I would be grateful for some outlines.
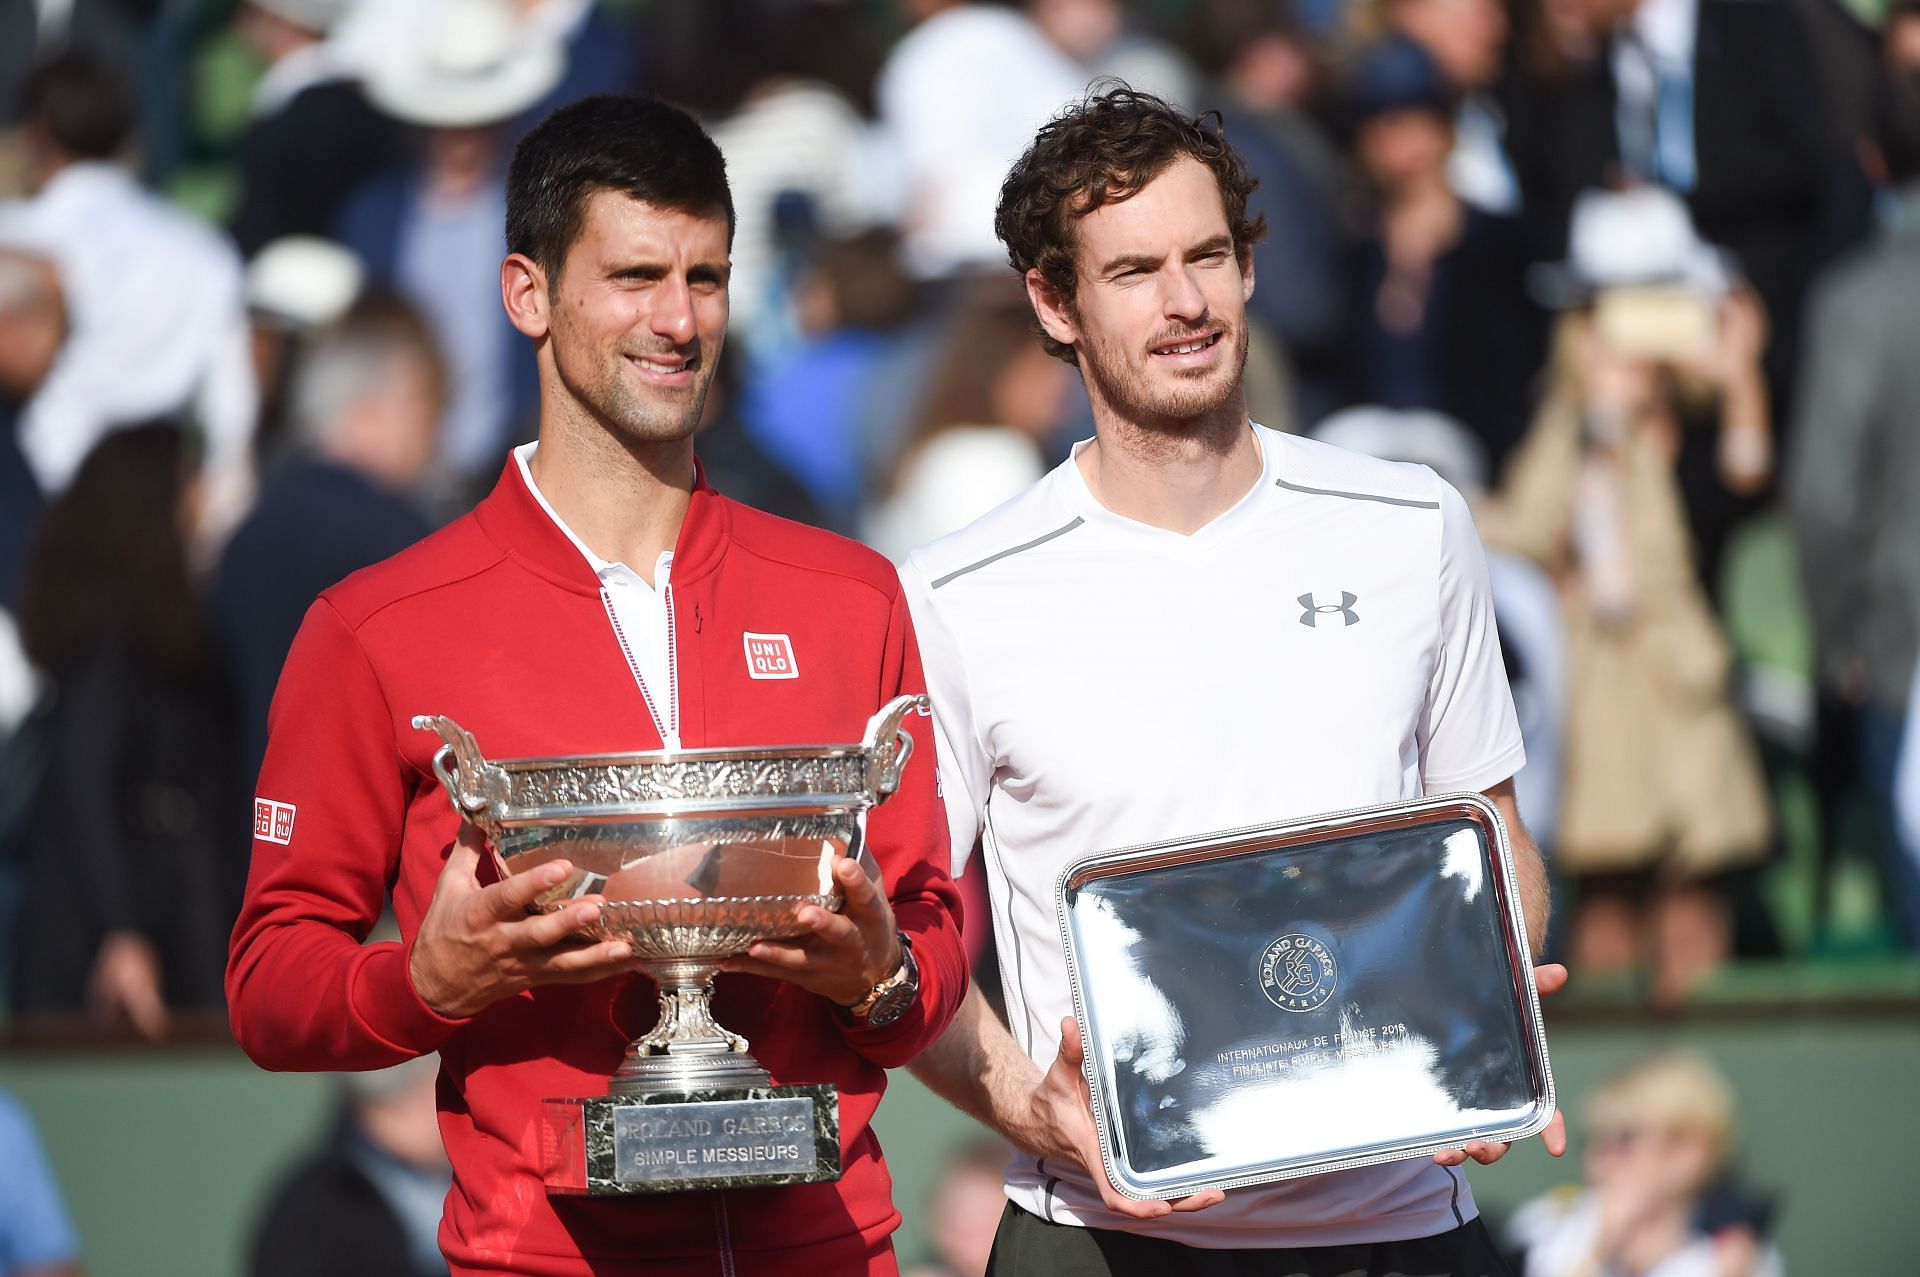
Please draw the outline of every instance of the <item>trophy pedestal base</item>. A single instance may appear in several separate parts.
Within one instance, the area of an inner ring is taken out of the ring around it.
[[[547,1100],[542,1103],[544,1178],[549,1195],[603,1196],[771,1186],[838,1180],[841,1172],[837,1092],[831,1085],[718,1087],[646,1094]]]

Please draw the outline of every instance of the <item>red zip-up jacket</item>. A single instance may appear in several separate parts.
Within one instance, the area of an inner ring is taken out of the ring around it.
[[[447,714],[471,732],[490,758],[652,750],[662,746],[589,564],[536,501],[511,458],[498,487],[471,513],[430,538],[326,591],[309,611],[280,676],[259,785],[251,874],[232,944],[226,987],[235,1035],[255,1062],[276,1070],[370,1070],[437,1049],[441,1053],[440,1124],[455,1175],[439,1237],[455,1272],[545,1275],[893,1273],[889,1236],[899,1221],[871,1121],[886,1075],[933,1042],[957,1010],[967,981],[935,781],[930,719],[908,716],[916,747],[895,795],[871,814],[869,836],[901,929],[911,938],[921,974],[920,997],[903,1018],[882,1029],[847,1026],[824,1000],[786,982],[723,973],[716,981],[715,1015],[746,1038],[777,1084],[832,1083],[839,1091],[844,1174],[837,1183],[592,1200],[548,1198],[538,1169],[540,1101],[603,1094],[628,1042],[657,1018],[657,992],[644,974],[522,992],[463,1022],[442,1018],[420,1001],[409,979],[409,949],[459,825],[429,762],[439,739],[409,725],[414,714]],[[895,695],[925,689],[906,604],[889,563],[850,541],[739,506],[699,480],[674,550],[670,600],[683,747],[854,743],[873,712]],[[745,633],[787,635],[797,678],[750,678]],[[403,940],[364,944],[390,892]]]

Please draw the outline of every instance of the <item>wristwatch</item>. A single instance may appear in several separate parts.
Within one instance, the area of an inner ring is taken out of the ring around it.
[[[919,970],[907,937],[903,933],[899,937],[902,955],[900,965],[893,973],[874,985],[858,1003],[840,1008],[844,1015],[857,1024],[868,1027],[884,1027],[899,1019],[917,998],[919,990]]]

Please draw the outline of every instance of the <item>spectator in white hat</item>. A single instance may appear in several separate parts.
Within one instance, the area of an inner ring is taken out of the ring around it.
[[[418,161],[366,183],[349,198],[341,223],[342,239],[365,261],[370,281],[402,293],[423,311],[448,360],[450,393],[436,466],[438,481],[454,490],[494,471],[538,397],[532,359],[499,310],[497,279],[512,123],[553,89],[565,70],[560,39],[523,19],[506,0],[441,0],[416,23],[398,24],[393,43],[369,60],[364,84],[375,106],[419,131]]]
[[[245,294],[252,327],[252,353],[261,391],[261,410],[256,449],[262,461],[271,462],[283,445],[286,378],[308,336],[340,319],[364,292],[366,270],[354,252],[331,240],[313,236],[287,236],[265,245],[248,261]]]
[[[1680,471],[1695,457],[1719,467],[1722,485],[1757,487],[1769,476],[1769,424],[1761,359],[1766,339],[1766,318],[1752,294],[1734,287],[1717,255],[1698,240],[1675,196],[1645,187],[1629,194],[1592,193],[1575,214],[1572,254],[1544,403],[1507,469],[1499,500],[1476,516],[1488,544],[1524,553],[1555,575],[1566,603],[1569,659],[1565,779],[1556,866],[1575,886],[1568,961],[1584,973],[1650,972],[1652,999],[1667,1006],[1681,1001],[1732,953],[1731,885],[1771,849],[1771,812],[1755,746],[1731,699],[1732,652],[1697,564],[1699,517],[1690,520]]]

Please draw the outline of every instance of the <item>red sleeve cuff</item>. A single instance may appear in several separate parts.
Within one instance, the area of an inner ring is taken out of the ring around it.
[[[920,975],[919,993],[912,1005],[896,1021],[879,1028],[853,1022],[842,1016],[834,1017],[845,1042],[859,1055],[882,1068],[901,1068],[934,1043],[946,1030],[965,995],[968,977],[956,927],[944,926],[923,930],[903,926],[902,932],[911,940]]]
[[[350,1002],[366,1030],[396,1049],[414,1056],[437,1050],[453,1033],[468,1021],[444,1017],[423,1002],[411,982],[410,967],[413,940],[404,943],[390,942],[369,946],[350,982]]]

